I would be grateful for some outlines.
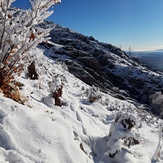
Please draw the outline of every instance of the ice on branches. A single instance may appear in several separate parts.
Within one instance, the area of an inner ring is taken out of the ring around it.
[[[31,3],[31,8],[27,10],[23,10],[17,9],[12,8],[11,5],[15,0],[0,0],[0,21],[1,25],[0,30],[0,86],[4,85],[4,83],[9,83],[13,77],[13,74],[20,71],[26,62],[27,64],[30,59],[30,56],[32,56],[31,51],[41,42],[45,40],[45,36],[47,36],[52,28],[47,27],[46,29],[39,28],[39,24],[43,22],[43,20],[49,16],[53,13],[53,11],[49,11],[49,8],[55,4],[60,3],[60,0],[34,0],[30,1]]]

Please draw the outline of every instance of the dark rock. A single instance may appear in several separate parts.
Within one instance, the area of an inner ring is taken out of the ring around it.
[[[67,65],[70,72],[85,82],[90,85],[95,85],[99,87],[106,92],[110,92],[112,95],[121,99],[128,99],[133,98],[141,103],[150,104],[149,96],[157,91],[163,92],[163,80],[162,73],[152,71],[152,70],[147,67],[141,65],[138,60],[130,58],[128,55],[119,48],[110,44],[99,42],[92,37],[93,36],[88,37],[57,25],[50,33],[51,39],[53,42],[62,45],[61,49],[57,47],[55,53],[62,55],[63,54],[68,57],[63,57],[59,58],[57,55],[57,58],[63,61]],[[55,45],[53,48],[55,49]],[[114,89],[116,86],[116,90]]]

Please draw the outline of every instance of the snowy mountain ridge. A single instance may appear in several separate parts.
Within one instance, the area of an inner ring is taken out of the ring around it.
[[[113,96],[126,100],[134,99],[141,103],[149,105],[151,108],[153,113],[156,113],[157,115],[161,115],[162,109],[156,109],[151,98],[157,91],[163,92],[163,83],[162,72],[152,70],[140,64],[140,62],[131,58],[124,52],[120,49],[110,44],[100,42],[91,36],[89,37],[75,32],[67,28],[64,28],[58,25],[57,24],[50,34],[52,44],[43,44],[47,49],[48,53],[47,55],[55,60],[63,62],[66,64],[70,72],[83,81],[91,86],[94,85],[98,86],[103,91],[106,93],[112,92]],[[61,46],[55,46],[55,44],[59,44]]]

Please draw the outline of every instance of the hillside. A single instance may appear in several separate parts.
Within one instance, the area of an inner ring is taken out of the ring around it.
[[[3,94],[0,94],[0,99],[1,103],[0,108],[0,131],[0,162],[7,163],[72,163],[106,163],[111,162],[124,163],[128,162],[137,163],[151,162],[152,155],[154,154],[158,141],[158,128],[161,121],[148,113],[141,107],[138,108],[130,102],[116,98],[110,95],[101,92],[100,94],[102,98],[93,103],[89,102],[88,97],[85,91],[91,87],[89,86],[78,79],[67,71],[65,64],[51,60],[46,55],[46,49],[38,49],[33,52],[37,58],[36,66],[39,76],[39,80],[31,80],[25,77],[26,71],[20,77],[16,77],[16,80],[22,83],[21,94],[25,99],[25,105],[18,104],[10,99],[3,97]],[[107,153],[108,149],[107,145],[107,139],[109,132],[110,125],[114,123],[115,112],[122,111],[128,114],[132,114],[137,120],[137,129],[141,136],[140,144],[130,148],[123,146],[122,150],[113,158],[109,157]],[[49,84],[56,75],[61,77],[63,84],[62,106],[60,107],[54,105],[54,101],[49,90]],[[158,163],[163,161],[162,155]]]
[[[46,55],[52,58],[57,61],[64,62],[67,66],[70,72],[83,81],[91,86],[94,85],[98,86],[103,92],[107,93],[112,92],[112,95],[121,99],[127,100],[134,99],[141,103],[151,105],[151,96],[157,91],[163,92],[163,82],[162,73],[160,72],[153,71],[139,63],[138,60],[134,60],[127,55],[120,49],[110,44],[100,42],[92,37],[93,36],[88,37],[81,34],[75,32],[67,28],[64,28],[56,24],[56,27],[51,31],[50,35],[52,44],[43,44],[47,49]],[[55,46],[55,44],[59,44],[61,46]],[[154,107],[151,111],[155,112]],[[161,110],[160,111],[156,114],[160,114]]]

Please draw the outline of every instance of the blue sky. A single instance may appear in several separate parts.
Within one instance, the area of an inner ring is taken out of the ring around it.
[[[105,0],[101,1],[93,0],[72,0],[70,1],[66,0],[62,0],[62,3],[54,7],[54,13],[49,19],[65,27],[67,27],[77,32],[81,33],[85,35],[94,37],[100,41],[110,43],[117,46],[121,46],[123,50],[124,49],[128,49],[130,45],[132,50],[144,50],[163,49],[163,0]],[[13,5],[18,7],[25,8],[29,6],[29,0],[17,0]]]

